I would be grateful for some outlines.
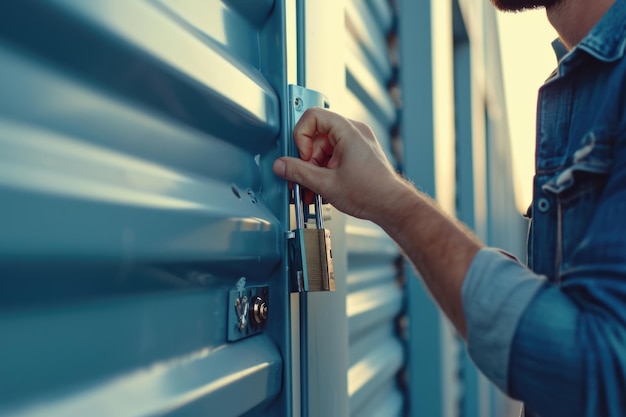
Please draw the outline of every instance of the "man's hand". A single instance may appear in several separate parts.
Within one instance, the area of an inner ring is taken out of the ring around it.
[[[294,130],[294,139],[300,154],[301,159],[285,157],[276,160],[273,167],[277,175],[296,183],[322,196],[337,209],[356,217],[377,221],[386,214],[387,205],[383,203],[387,201],[395,194],[406,192],[407,186],[390,165],[370,127],[360,122],[351,120],[329,111],[318,108],[311,108],[304,113]]]

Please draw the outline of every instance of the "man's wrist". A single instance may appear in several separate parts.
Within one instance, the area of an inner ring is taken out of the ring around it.
[[[419,213],[419,207],[424,204],[428,204],[425,200],[425,196],[421,195],[412,185],[402,178],[398,178],[396,181],[388,186],[386,192],[381,196],[379,201],[371,215],[370,220],[382,227],[389,235],[394,236],[402,230],[406,228],[412,217]]]

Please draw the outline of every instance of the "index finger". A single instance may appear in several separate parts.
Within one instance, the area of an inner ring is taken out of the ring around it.
[[[346,118],[336,113],[316,107],[306,110],[294,128],[294,139],[302,160],[308,160],[312,157],[313,153],[314,142],[316,138],[322,138],[327,141],[331,150],[335,147],[351,133],[355,130],[354,125]],[[327,148],[327,146],[321,145],[322,147]]]

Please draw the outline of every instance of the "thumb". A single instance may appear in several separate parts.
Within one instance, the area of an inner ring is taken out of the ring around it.
[[[301,159],[289,157],[281,157],[274,162],[273,166],[273,170],[276,175],[287,180],[298,184],[316,193],[321,194],[320,186],[322,185],[324,176],[327,169],[319,167],[308,162],[302,161]]]

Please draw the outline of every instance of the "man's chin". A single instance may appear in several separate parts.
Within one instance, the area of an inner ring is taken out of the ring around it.
[[[495,8],[501,11],[508,12],[519,12],[529,10],[544,8],[549,9],[557,5],[564,0],[491,0],[491,1]]]

